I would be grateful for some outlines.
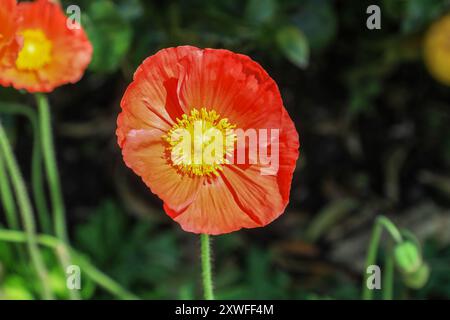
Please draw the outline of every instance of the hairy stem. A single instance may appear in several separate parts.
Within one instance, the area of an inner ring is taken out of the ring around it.
[[[204,296],[206,300],[214,300],[213,287],[211,265],[211,257],[210,242],[209,235],[205,234],[201,234],[201,252],[202,270],[203,286],[204,292]]]

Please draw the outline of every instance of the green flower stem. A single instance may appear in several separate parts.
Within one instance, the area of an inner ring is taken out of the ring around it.
[[[68,236],[66,226],[64,202],[61,190],[59,174],[58,172],[54,148],[53,137],[51,126],[51,119],[49,105],[46,96],[40,93],[36,93],[35,96],[38,106],[40,135],[42,146],[43,155],[46,172],[50,190],[50,196],[52,204],[55,234],[64,243],[68,244]]]
[[[50,196],[52,204],[54,224],[56,237],[62,242],[67,245],[69,245],[69,240],[66,225],[65,210],[61,187],[60,179],[58,170],[56,160],[51,123],[50,109],[47,98],[44,94],[36,93],[35,96],[38,107],[39,121],[39,131],[42,147],[44,163],[46,170],[47,178],[50,190]],[[64,271],[71,263],[70,253],[66,253],[60,260],[63,264]],[[78,299],[79,296],[77,291],[70,290],[70,295],[71,299]]]
[[[36,229],[31,205],[25,185],[5,132],[0,122],[0,149],[3,156],[10,175],[13,187],[16,194],[17,200],[26,234],[26,241],[32,262],[40,280],[42,285],[43,297],[45,299],[52,299],[53,296],[48,284],[47,273],[39,248],[36,241]]]
[[[15,230],[19,229],[19,225],[15,210],[15,205],[10,183],[7,172],[5,166],[3,158],[0,153],[0,194],[3,208],[4,208],[6,216],[6,220],[8,227]]]
[[[381,216],[377,218],[375,223],[370,241],[369,248],[366,259],[362,292],[362,296],[364,300],[369,300],[373,299],[373,291],[368,288],[367,283],[368,275],[366,271],[369,265],[375,265],[382,232],[384,227],[388,232],[396,243],[402,242],[402,236],[399,231],[391,221],[387,217]]]
[[[393,252],[388,252],[385,259],[384,269],[383,276],[383,285],[382,289],[383,299],[386,300],[392,300],[393,298],[393,290],[394,268],[394,259],[392,253]]]
[[[125,289],[119,284],[98,269],[85,258],[75,250],[63,243],[58,239],[49,235],[37,235],[37,240],[39,244],[60,252],[70,252],[71,256],[73,257],[74,263],[78,265],[84,274],[101,287],[113,295],[121,299],[132,300],[138,300],[139,298]],[[25,233],[20,231],[16,231],[0,229],[0,241],[5,241],[19,243],[25,243],[27,238]]]
[[[17,214],[17,209],[15,204],[8,173],[5,166],[4,160],[0,154],[0,196],[1,202],[5,212],[7,226],[11,229],[20,230],[20,225]],[[25,263],[26,259],[26,252],[23,247],[16,247],[19,260]]]
[[[45,191],[42,172],[42,163],[39,128],[36,113],[30,108],[23,105],[11,103],[3,103],[0,107],[0,113],[17,114],[25,116],[30,121],[33,132],[33,137],[32,166],[31,170],[32,174],[32,188],[37,210],[39,223],[44,233],[51,233],[51,222],[45,194]]]
[[[211,262],[210,242],[209,235],[205,234],[201,234],[201,252],[202,270],[203,286],[204,292],[204,296],[206,300],[214,300],[213,287],[212,279]]]

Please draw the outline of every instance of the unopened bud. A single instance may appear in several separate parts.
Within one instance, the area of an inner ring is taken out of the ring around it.
[[[413,273],[409,274],[404,274],[403,276],[403,280],[406,286],[407,286],[413,289],[419,289],[423,287],[427,282],[429,278],[430,270],[429,266],[425,263],[423,263],[418,270]]]
[[[396,264],[400,271],[405,274],[409,274],[414,273],[419,270],[422,265],[422,259],[421,255],[420,250],[415,244],[409,241],[405,241],[395,246],[394,255]]]

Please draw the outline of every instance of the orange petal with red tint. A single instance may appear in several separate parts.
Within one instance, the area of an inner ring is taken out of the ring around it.
[[[174,210],[181,210],[187,207],[195,198],[203,179],[198,177],[192,178],[188,176],[181,175],[167,162],[166,152],[161,135],[161,131],[157,130],[142,130],[133,130],[129,132],[124,142],[122,152],[125,163],[136,173],[153,192],[165,202],[169,203]]]
[[[278,128],[281,117],[282,102],[277,85],[274,81],[257,62],[244,55],[234,53],[230,51],[221,49],[205,49],[199,52],[197,48],[180,61],[186,71],[180,87],[180,99],[187,109],[198,108],[214,109],[219,114],[228,118],[231,123],[236,123],[240,129],[255,128]]]

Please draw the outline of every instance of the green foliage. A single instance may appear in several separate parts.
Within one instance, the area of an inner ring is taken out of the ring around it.
[[[405,1],[405,5],[404,18],[402,22],[402,30],[407,33],[417,31],[425,27],[432,22],[437,18],[443,13],[444,13],[446,8],[449,8],[449,3],[445,1],[437,0],[416,0],[412,1]]]
[[[301,30],[295,27],[290,26],[282,28],[278,31],[277,36],[277,41],[280,48],[286,57],[294,64],[301,68],[306,68],[308,64],[309,60],[309,47],[308,42],[305,36]]]
[[[171,232],[157,232],[149,222],[143,222],[130,226],[124,212],[117,207],[111,200],[107,200],[95,211],[87,222],[79,226],[76,231],[76,243],[81,252],[86,253],[103,270],[107,270],[107,273],[119,282],[127,287],[138,287],[137,291],[152,288],[153,292],[147,298],[161,298],[170,296],[171,292],[175,288],[170,288],[166,283],[162,283],[159,279],[176,279],[177,269],[181,264],[181,257],[180,252],[177,248],[177,237]],[[149,295],[148,291],[144,291],[143,296]]]
[[[276,11],[277,6],[277,2],[274,0],[248,0],[245,13],[245,19],[250,23],[257,26],[261,24],[266,23],[273,19]]]
[[[99,72],[112,72],[118,69],[130,47],[132,36],[132,32],[131,27],[127,20],[123,17],[121,12],[118,7],[111,0],[99,0],[97,1],[91,1],[87,9],[87,13],[83,15],[83,24],[93,45],[94,51],[92,61],[89,67],[92,71]],[[123,14],[129,16],[137,15],[131,3],[128,7],[124,7]]]
[[[293,15],[292,18],[293,23],[306,35],[311,49],[317,51],[326,48],[334,38],[337,31],[337,24],[335,11],[331,0],[308,0],[306,1],[300,1],[301,5]]]

